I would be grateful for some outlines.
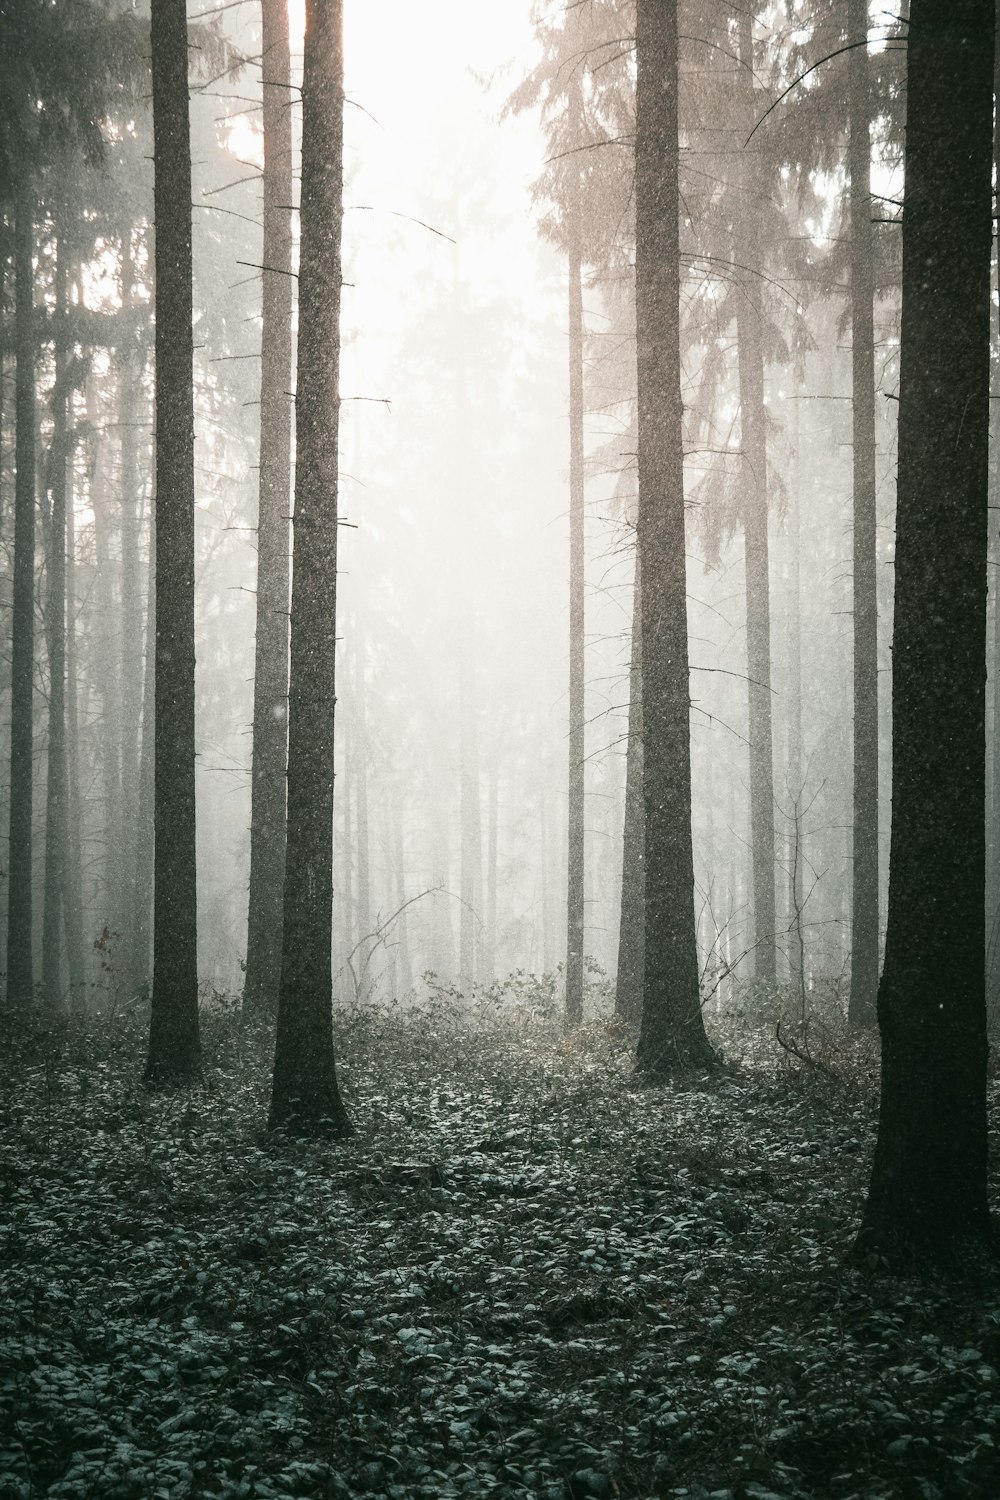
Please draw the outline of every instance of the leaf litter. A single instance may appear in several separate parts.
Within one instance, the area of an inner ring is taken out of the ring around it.
[[[692,1500],[932,1500],[1000,1494],[1000,1287],[917,1285],[844,1267],[862,1203],[876,1111],[872,1057],[843,1055],[839,1079],[771,1057],[709,1077],[652,1087],[636,1082],[625,1036],[599,1022],[566,1039],[551,1024],[475,1023],[444,1002],[407,1013],[354,1007],[336,1014],[342,1085],[358,1133],[346,1143],[304,1144],[265,1134],[268,1044],[224,1013],[208,1016],[205,1086],[176,1096],[146,1093],[137,1082],[142,1020],[74,1024],[55,1042],[6,1057],[0,1124],[0,1500],[93,1496],[105,1500],[226,1500],[352,1496],[688,1497]]]

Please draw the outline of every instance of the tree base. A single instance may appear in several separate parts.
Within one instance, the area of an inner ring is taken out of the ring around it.
[[[991,1227],[951,1230],[944,1226],[932,1233],[901,1232],[888,1226],[864,1222],[847,1256],[848,1265],[871,1274],[917,1279],[928,1279],[979,1283],[995,1280],[1000,1272],[1000,1251]]]

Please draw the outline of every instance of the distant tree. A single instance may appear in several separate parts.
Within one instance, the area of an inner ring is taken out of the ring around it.
[[[32,999],[34,973],[32,947],[32,743],[36,473],[35,434],[35,328],[33,270],[34,233],[33,228],[34,197],[30,177],[26,174],[18,190],[15,222],[16,372],[15,415],[15,497],[12,625],[10,803],[7,953],[7,1004],[22,1007]]]
[[[256,630],[252,758],[249,907],[244,1008],[248,1015],[274,1015],[279,991],[285,844],[289,603],[289,585],[292,341],[292,241],[291,228],[292,150],[288,12],[285,0],[262,0],[263,178],[263,292],[261,341],[260,452],[257,552]]]
[[[984,987],[984,802],[986,590],[994,0],[911,0],[908,35],[895,603],[893,642],[893,795],[886,959],[877,1002],[882,1048],[882,1094],[872,1178],[856,1251],[904,1270],[965,1261],[991,1244],[987,1203],[986,1022]]]
[[[854,1026],[867,1027],[875,1023],[879,960],[878,706],[874,272],[871,217],[870,163],[871,159],[867,0],[849,0],[849,133],[848,160],[850,180],[853,473],[853,675],[854,715],[853,823],[850,1019]]]
[[[45,482],[49,493],[45,629],[49,668],[48,762],[46,788],[45,863],[42,942],[43,988],[46,1001],[52,1006],[62,999],[62,937],[65,924],[67,957],[80,941],[80,931],[74,931],[73,902],[67,900],[67,863],[70,850],[66,715],[66,540],[67,470],[72,448],[68,421],[71,373],[64,332],[57,332],[55,379],[51,401],[53,429]],[[65,320],[67,297],[67,250],[61,231],[56,245],[54,309],[58,322]]]
[[[155,1085],[179,1084],[197,1077],[200,1066],[198,1011],[195,814],[194,464],[192,236],[187,24],[185,0],[153,0],[151,25],[154,143],[155,276],[156,585],[153,981],[147,1080]]]
[[[568,743],[566,1019],[569,1025],[579,1025],[583,1017],[585,922],[585,768],[586,742],[585,719],[585,508],[584,459],[584,342],[581,196],[579,167],[570,185],[566,232],[568,244],[568,302],[570,485],[569,728]],[[569,89],[570,130],[582,135],[583,100],[578,68],[573,74]]]
[[[745,549],[752,900],[755,976],[767,981],[775,980],[775,860],[771,653],[767,417],[765,400],[764,325],[762,285],[761,208],[767,189],[763,176],[758,141],[743,147],[740,164],[740,196],[734,262],[741,267],[742,281],[736,312],[743,484],[742,515]],[[752,10],[741,8],[737,22],[739,52],[738,91],[746,134],[756,119]]]
[[[302,93],[301,229],[296,414],[296,451],[289,713],[287,841],[280,985],[270,1124],[297,1134],[347,1134],[351,1128],[338,1089],[332,1031],[332,828],[333,804],[341,266],[343,201],[343,0],[307,0]]]
[[[638,543],[642,585],[641,604],[644,816],[645,820],[645,936],[643,1008],[637,1058],[639,1068],[653,1074],[675,1067],[710,1065],[715,1059],[704,1029],[700,1000],[694,904],[690,738],[690,698],[686,590],[686,553],[680,365],[680,278],[677,74],[677,0],[637,0],[636,235],[636,312],[638,391]]]
[[[623,838],[623,865],[618,960],[615,995],[616,1014],[631,1025],[637,1026],[642,1015],[644,924],[644,818],[643,795],[641,588],[641,580],[637,556],[634,577],[633,606],[629,679],[629,705]]]

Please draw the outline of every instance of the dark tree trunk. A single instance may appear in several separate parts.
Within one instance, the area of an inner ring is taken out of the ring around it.
[[[200,1067],[198,1011],[195,808],[194,489],[191,185],[186,10],[185,0],[153,0],[151,33],[154,131],[156,447],[156,577],[153,985],[147,1080],[154,1084],[177,1084],[196,1077]]]
[[[55,382],[52,400],[53,429],[48,470],[49,508],[45,629],[49,669],[48,736],[42,947],[42,981],[45,1000],[51,1007],[62,1002],[62,944],[68,825],[68,793],[65,704],[66,654],[66,474],[69,457],[67,369],[67,350],[61,345],[56,349]],[[66,316],[66,252],[61,235],[57,244],[55,270],[55,311],[58,319]]]
[[[579,182],[574,183],[571,211],[569,256],[570,500],[569,716],[568,769],[566,1024],[579,1025],[583,1015],[583,972],[585,937],[585,576],[583,323],[581,242]],[[572,109],[583,110],[575,94]]]
[[[636,311],[638,394],[639,564],[642,578],[641,609],[645,840],[645,931],[643,1005],[637,1059],[639,1068],[654,1075],[671,1068],[710,1064],[715,1058],[706,1036],[700,1003],[694,904],[690,739],[690,697],[687,625],[679,308],[680,288],[676,0],[637,0],[636,233]]]
[[[332,1032],[332,827],[333,807],[341,250],[343,171],[343,0],[307,0],[302,96],[303,100],[295,494],[289,710],[287,849],[284,895],[282,959],[270,1124],[298,1134],[347,1133],[351,1128],[338,1090]]]
[[[756,151],[744,151],[741,186],[743,233],[738,260],[746,265],[737,312],[737,331],[741,428],[745,483],[743,514],[745,546],[753,944],[755,978],[771,982],[776,978],[775,935],[775,862],[768,513],[768,482],[762,327],[764,312],[761,284],[760,208],[763,185]],[[744,122],[754,122],[752,16],[747,9],[739,15],[739,50]]]
[[[850,116],[849,165],[850,176],[853,459],[853,680],[854,715],[852,936],[849,1017],[852,1026],[864,1028],[875,1025],[879,962],[878,693],[874,305],[870,180],[870,112],[868,51],[862,44],[868,33],[868,0],[850,0],[849,19]]]
[[[627,746],[620,919],[615,1008],[616,1015],[632,1026],[638,1026],[642,1012],[644,929],[644,816],[643,793],[641,584],[638,551],[635,563],[629,691],[628,739]]]
[[[987,1200],[986,1036],[984,990],[984,828],[986,571],[991,219],[991,143],[994,30],[994,0],[911,0],[908,47],[895,603],[893,642],[893,791],[886,961],[877,1001],[882,1048],[882,1096],[871,1186],[856,1250],[902,1270],[961,1263],[991,1242]]]
[[[992,636],[989,653],[989,695],[992,712],[992,730],[987,777],[986,974],[988,1027],[991,1034],[995,1032],[1000,1014],[1000,527],[999,523],[993,534],[993,550],[988,585],[992,601]],[[1000,387],[995,379],[990,404],[989,472],[989,504],[992,515],[1000,524]],[[1000,110],[995,107],[993,145],[994,173],[1000,163]],[[993,322],[994,360],[1000,360],[1000,314],[999,310]],[[996,51],[994,66],[994,101],[1000,99],[1000,49]],[[1000,252],[994,240],[994,290],[1000,288]]]
[[[7,1005],[18,1009],[31,1003],[33,988],[32,920],[32,737],[34,614],[35,496],[35,398],[33,282],[33,201],[30,187],[22,186],[17,200],[15,234],[16,317],[15,498],[11,675],[11,729],[7,960]]]
[[[276,1012],[281,962],[282,901],[285,853],[288,667],[289,546],[292,343],[291,219],[292,161],[289,38],[286,0],[262,0],[263,38],[263,294],[256,626],[251,805],[249,908],[244,1008],[249,1017],[273,1016]]]

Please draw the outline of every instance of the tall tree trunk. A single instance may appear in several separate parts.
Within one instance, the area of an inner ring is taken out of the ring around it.
[[[710,1064],[715,1058],[705,1033],[700,1003],[694,904],[690,737],[690,697],[687,624],[679,307],[680,287],[677,67],[677,0],[637,0],[636,237],[636,311],[638,394],[639,564],[642,577],[641,610],[645,839],[644,989],[637,1064],[652,1075],[673,1067]]]
[[[489,762],[488,777],[487,810],[486,897],[485,936],[482,966],[482,977],[489,984],[496,976],[497,916],[498,810],[499,764],[495,748]]]
[[[80,785],[79,780],[79,729],[77,683],[78,663],[76,643],[76,545],[74,440],[70,446],[65,474],[66,495],[65,500],[65,703],[64,707],[66,778],[66,842],[63,866],[64,879],[62,897],[64,916],[70,1003],[79,1005],[83,1002],[84,972]]]
[[[146,628],[138,792],[138,827],[136,833],[131,930],[133,934],[134,968],[132,972],[134,994],[151,984],[151,923],[153,906],[155,769],[156,591],[155,564],[155,514],[151,514],[147,576]]]
[[[853,456],[853,692],[854,703],[853,850],[849,1018],[852,1025],[861,1029],[875,1025],[879,959],[878,697],[874,302],[870,180],[870,95],[868,50],[868,0],[849,0],[850,137],[851,281]]]
[[[2,544],[6,512],[5,508],[6,492],[3,480],[3,462],[5,445],[4,438],[6,362],[5,350],[0,346],[0,544]],[[0,214],[0,309],[5,306],[7,275],[8,250],[7,241],[7,228]]]
[[[138,450],[143,368],[143,356],[133,334],[118,350],[120,406],[121,626],[120,655],[120,705],[121,847],[113,853],[124,873],[135,868],[139,821],[139,742],[143,687],[142,654],[142,608],[139,551],[139,495]],[[126,874],[119,907],[125,945],[124,966],[129,976],[129,989],[133,988],[136,961],[133,893]],[[133,258],[130,229],[122,236],[121,291],[122,309],[127,312],[133,307]]]
[[[737,333],[742,444],[746,487],[743,511],[746,569],[746,619],[748,684],[753,936],[755,977],[768,981],[775,980],[775,863],[771,669],[766,410],[764,397],[763,316],[759,213],[763,186],[756,153],[746,150],[743,157],[741,184],[743,234],[738,259],[746,265],[737,316]],[[744,122],[754,121],[752,15],[746,8],[739,15],[739,70]]]
[[[354,961],[356,974],[363,977],[362,985],[365,993],[369,993],[372,977],[368,968],[373,949],[371,938],[373,929],[371,907],[370,850],[368,804],[368,750],[365,687],[365,648],[362,630],[355,616],[354,669],[354,695],[355,723],[354,746],[356,813],[358,939],[361,944]]]
[[[790,549],[789,608],[789,704],[787,782],[791,802],[792,826],[789,835],[788,888],[788,933],[789,971],[792,981],[801,985],[804,958],[802,925],[804,850],[802,817],[803,795],[802,730],[801,559],[801,392],[796,390],[793,411],[793,433],[792,492],[788,504],[788,525]]]
[[[153,977],[147,1080],[155,1084],[181,1083],[195,1077],[201,1068],[198,1016],[195,804],[194,454],[192,295],[191,167],[187,67],[188,44],[185,0],[153,0],[151,29],[154,134],[156,445],[156,590]]]
[[[31,1002],[33,989],[32,918],[32,801],[33,790],[32,737],[34,618],[35,495],[35,405],[33,271],[33,194],[27,182],[18,193],[15,231],[16,321],[16,360],[15,509],[12,622],[10,802],[8,886],[7,975],[7,1007],[23,1007]]]
[[[348,1133],[350,1126],[338,1089],[332,1034],[332,825],[333,809],[340,315],[343,166],[343,0],[306,0],[303,97],[295,497],[289,710],[287,836],[281,973],[270,1124],[297,1133]]]
[[[91,375],[87,385],[88,426],[90,433],[89,498],[94,520],[96,574],[94,590],[98,625],[91,655],[95,665],[94,674],[101,698],[100,751],[104,816],[103,924],[116,934],[116,944],[123,925],[124,867],[123,860],[124,839],[121,766],[122,738],[122,711],[121,644],[118,637],[112,549],[113,532],[105,460],[107,431],[101,427],[96,376]]]
[[[292,154],[289,38],[287,0],[262,0],[263,40],[263,318],[261,344],[260,466],[257,539],[258,543],[251,805],[249,909],[244,1007],[249,1016],[275,1015],[280,980],[282,909],[285,848],[288,668],[289,544],[292,347],[291,205],[292,197]]]
[[[566,1021],[571,1027],[580,1024],[583,1014],[583,971],[585,936],[585,572],[583,330],[580,187],[578,179],[573,183],[569,251],[570,489],[569,728],[568,732]],[[582,113],[577,84],[571,107]]]
[[[989,505],[999,524],[993,535],[993,553],[988,585],[992,604],[992,638],[989,656],[992,723],[987,790],[987,903],[986,936],[987,948],[986,971],[988,1026],[991,1033],[995,1030],[1000,1012],[1000,385],[994,383],[990,406],[990,424]],[[993,146],[994,173],[1000,168],[1000,109],[995,107]],[[1000,295],[1000,248],[994,238],[994,292]],[[1000,49],[997,49],[994,65],[994,100],[1000,99]],[[1000,314],[999,310],[993,325],[995,360],[1000,359]]]
[[[911,0],[908,53],[893,676],[893,787],[889,897],[885,963],[877,1002],[882,1048],[882,1095],[870,1190],[856,1249],[899,1268],[923,1268],[935,1263],[961,1265],[988,1245],[984,893],[985,649],[993,74],[995,13],[993,0]]]
[[[628,739],[627,744],[620,925],[615,1006],[616,1015],[633,1027],[638,1026],[642,1015],[644,928],[644,810],[643,801],[641,580],[638,549],[635,560],[629,692]]]
[[[55,350],[55,381],[52,399],[53,430],[48,468],[49,512],[45,629],[49,669],[48,735],[42,947],[42,981],[45,1000],[52,1007],[63,999],[62,970],[63,901],[65,890],[68,820],[68,795],[65,724],[66,638],[66,473],[69,454],[67,371],[68,360],[66,347],[60,343]],[[54,310],[58,327],[64,324],[67,299],[66,249],[60,233],[56,249]]]
[[[335,782],[339,774],[340,784],[338,792],[342,812],[341,884],[336,893],[339,906],[343,963],[353,962],[354,934],[354,849],[352,811],[353,739],[353,703],[346,695],[341,701],[341,715],[342,772],[335,774]],[[350,674],[344,664],[346,685],[350,688]]]
[[[398,986],[405,995],[413,989],[412,965],[409,947],[407,911],[403,908],[406,901],[405,852],[401,795],[397,792],[392,811],[393,817],[396,877],[396,903],[400,911],[396,941],[397,962],[396,967]]]
[[[470,995],[477,979],[477,934],[482,863],[480,785],[477,722],[477,704],[474,680],[474,665],[469,641],[464,636],[459,646],[460,746],[460,881],[459,982],[464,992]]]

